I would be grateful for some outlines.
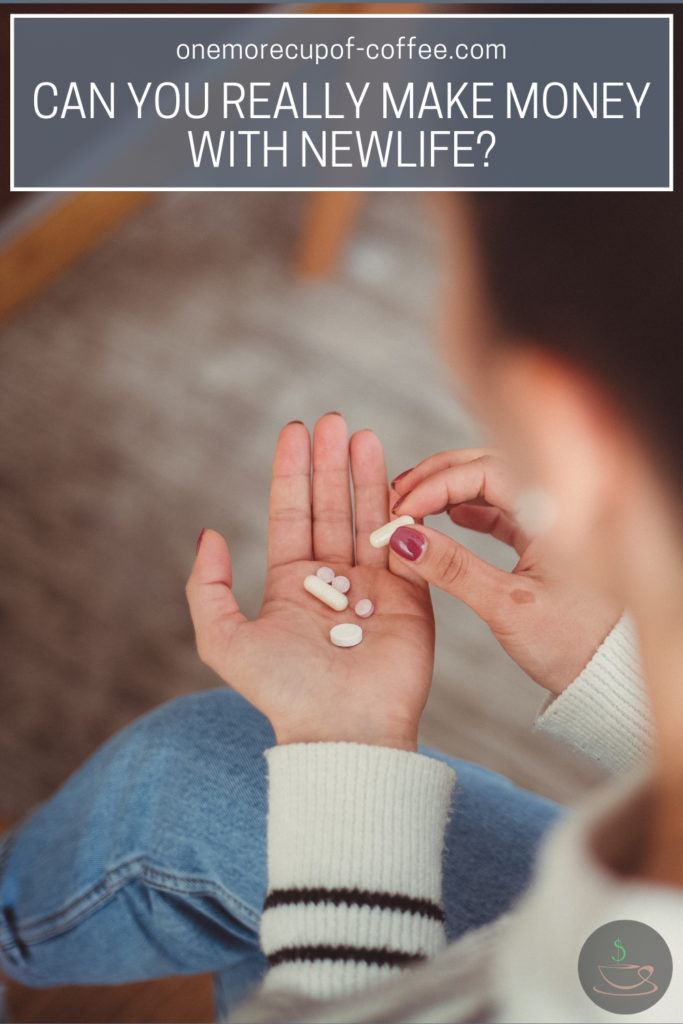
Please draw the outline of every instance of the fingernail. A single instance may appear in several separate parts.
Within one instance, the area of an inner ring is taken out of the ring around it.
[[[196,545],[196,554],[198,554],[205,532],[205,528],[202,528],[197,538]]]
[[[342,414],[341,412],[332,410],[326,413],[325,415],[332,415],[341,416]]]
[[[415,562],[422,556],[427,548],[428,544],[427,538],[422,534],[410,527],[399,527],[392,535],[390,539],[390,546],[393,551],[401,557],[409,561]]]
[[[406,476],[411,472],[413,467],[411,467],[398,475],[391,481],[391,485],[393,488],[395,484]]]
[[[396,501],[392,507],[391,511],[394,513],[398,510],[402,503],[403,503],[405,496],[403,496]]]
[[[287,426],[295,424],[299,424],[303,425],[303,421],[299,419],[295,419],[288,421],[289,422],[285,425]]]

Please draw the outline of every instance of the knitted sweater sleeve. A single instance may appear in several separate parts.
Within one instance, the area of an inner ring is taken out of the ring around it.
[[[286,989],[313,998],[327,998],[352,992],[399,973],[404,968],[433,955],[445,945],[441,890],[443,841],[455,775],[444,762],[413,753],[352,743],[314,743],[278,746],[267,751],[269,782],[268,852],[268,890],[261,923],[261,944],[270,964],[263,990]]]
[[[261,924],[261,944],[270,966],[255,1006],[286,993],[314,1001],[350,994],[400,973],[403,969],[433,955],[445,945],[441,889],[443,841],[456,774],[443,762],[414,753],[350,743],[314,743],[278,746],[267,751],[269,786],[268,845],[268,888]],[[616,770],[647,754],[650,732],[633,631],[627,620],[620,621],[576,681],[544,709],[537,726],[570,741]]]
[[[536,722],[536,727],[569,743],[581,752],[602,763],[609,772],[620,773],[648,759],[652,746],[652,730],[646,691],[642,675],[635,631],[628,616],[623,616],[598,649],[582,673],[559,696],[546,701]]]

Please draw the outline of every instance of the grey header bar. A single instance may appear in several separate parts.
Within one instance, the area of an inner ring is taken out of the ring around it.
[[[12,19],[13,55],[13,186],[14,190],[219,189],[607,189],[671,189],[672,16],[662,15],[281,15],[14,15]]]

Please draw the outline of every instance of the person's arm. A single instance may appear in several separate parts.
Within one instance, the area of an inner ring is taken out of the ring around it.
[[[270,783],[268,838],[269,891],[264,913],[262,942],[271,964],[267,983],[308,995],[350,991],[390,975],[435,952],[445,942],[441,908],[441,850],[453,779],[452,769],[416,753],[419,721],[429,690],[433,669],[434,625],[428,585],[401,565],[389,569],[389,551],[370,544],[370,534],[389,519],[389,493],[381,445],[370,431],[362,431],[349,441],[344,420],[330,413],[316,425],[312,447],[304,424],[292,423],[281,432],[275,454],[270,505],[267,578],[263,605],[257,618],[249,621],[239,608],[233,589],[230,552],[223,538],[211,529],[202,533],[187,590],[200,657],[269,719],[278,745],[268,753]],[[304,579],[324,565],[349,578],[351,604],[342,612],[334,611],[305,590]],[[330,627],[355,620],[354,603],[364,596],[374,601],[374,614],[362,620],[363,642],[347,650],[331,644]],[[348,492],[350,467],[355,501]]]
[[[648,759],[652,746],[652,730],[647,696],[642,676],[635,632],[628,616],[623,616],[606,638],[576,680],[557,696],[548,698],[535,724],[536,728],[567,742],[582,753],[601,763],[610,772],[623,772]]]
[[[499,643],[526,673],[550,693],[535,727],[568,742],[612,771],[621,771],[646,759],[651,745],[650,718],[633,627],[609,598],[592,593],[558,574],[546,559],[543,537],[535,537],[519,523],[518,500],[510,472],[502,458],[493,451],[478,449],[438,453],[395,479],[393,486],[400,497],[393,511],[420,519],[444,511],[455,524],[491,535],[515,550],[520,558],[511,572],[505,572],[474,556],[466,547],[444,534],[421,525],[398,531],[391,540],[394,554],[425,579],[466,603],[488,624]]]
[[[261,942],[270,964],[263,989],[285,989],[318,999],[350,993],[392,976],[439,951],[446,943],[441,899],[441,881],[443,840],[455,776],[450,766],[416,753],[351,743],[316,743],[279,746],[269,750],[268,887],[261,927]]]

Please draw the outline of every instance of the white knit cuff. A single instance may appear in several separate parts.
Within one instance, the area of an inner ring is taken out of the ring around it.
[[[266,752],[269,771],[268,863],[269,885],[262,921],[261,944],[272,965],[265,985],[292,987],[320,999],[350,991],[386,977],[417,960],[432,955],[445,944],[441,898],[442,855],[444,834],[455,777],[453,770],[441,761],[404,751],[350,743],[315,743],[278,746]]]
[[[535,723],[536,727],[570,743],[578,750],[601,763],[610,772],[623,772],[648,759],[652,746],[652,732],[647,697],[641,671],[635,631],[628,616],[623,616],[609,634],[581,674],[558,696],[547,701]]]

